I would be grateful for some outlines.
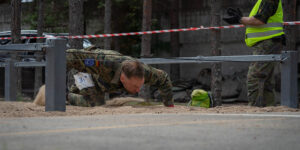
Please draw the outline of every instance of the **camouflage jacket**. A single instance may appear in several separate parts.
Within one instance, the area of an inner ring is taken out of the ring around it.
[[[133,57],[125,56],[115,51],[109,50],[100,50],[102,49],[88,50],[84,49],[78,50],[74,49],[70,49],[66,51],[67,59],[67,71],[74,69],[80,72],[85,72],[91,74],[93,80],[98,89],[102,90],[98,92],[109,92],[126,91],[121,82],[120,81],[121,70],[122,62],[125,60],[135,60]],[[143,65],[145,72],[145,81],[144,83],[148,85],[157,87],[160,91],[163,99],[164,105],[168,106],[173,104],[172,84],[170,79],[167,73],[163,71],[144,64]]]

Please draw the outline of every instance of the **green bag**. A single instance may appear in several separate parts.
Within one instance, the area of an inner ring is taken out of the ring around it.
[[[213,105],[211,100],[209,92],[206,91],[201,89],[197,89],[193,90],[193,91],[191,95],[191,100],[189,104],[191,106],[196,106],[201,107],[208,108]]]

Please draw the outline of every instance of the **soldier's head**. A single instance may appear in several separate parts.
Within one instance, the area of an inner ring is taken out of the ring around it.
[[[120,80],[122,83],[124,87],[129,93],[134,94],[139,92],[141,87],[144,83],[144,69],[142,65],[143,64],[138,61],[134,60],[129,60],[122,62],[122,70],[120,78]]]

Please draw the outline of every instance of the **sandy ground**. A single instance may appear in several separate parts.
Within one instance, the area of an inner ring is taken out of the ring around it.
[[[171,113],[252,113],[275,112],[299,112],[300,109],[294,109],[282,106],[261,108],[248,106],[245,104],[224,104],[220,107],[211,108],[189,107],[182,105],[177,105],[173,108],[168,108],[161,105],[149,106],[123,106],[113,107],[109,106],[89,107],[82,107],[66,105],[66,112],[45,112],[45,106],[37,106],[31,102],[10,102],[0,101],[0,118],[23,117],[33,117],[44,116],[48,117],[53,116],[68,116],[89,115],[93,115],[112,114],[110,115],[119,114],[131,114],[148,113],[152,114]]]

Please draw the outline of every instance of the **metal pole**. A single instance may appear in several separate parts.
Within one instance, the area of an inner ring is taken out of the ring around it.
[[[281,54],[287,58],[282,62],[281,67],[281,105],[290,107],[294,108],[298,108],[298,87],[297,70],[298,56],[297,51],[286,51]]]
[[[66,52],[65,54],[66,46],[66,40],[62,39],[50,39],[45,42],[50,46],[46,49],[46,69],[45,73],[46,79],[46,94],[45,92],[46,98],[45,111],[65,111],[66,109],[66,104],[65,106],[66,98]]]
[[[17,71],[15,65],[14,67],[15,60],[14,60],[11,58],[10,58],[6,60],[5,71],[5,101],[16,101],[17,81]]]

